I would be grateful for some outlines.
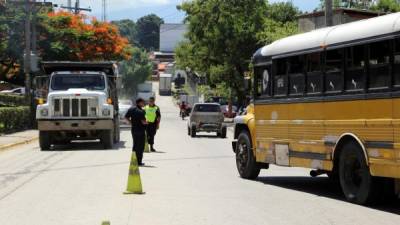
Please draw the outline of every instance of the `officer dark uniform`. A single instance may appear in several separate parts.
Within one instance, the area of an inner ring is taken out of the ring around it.
[[[155,98],[151,97],[149,101],[149,105],[146,105],[145,109],[146,115],[146,120],[148,124],[147,127],[147,137],[148,143],[150,146],[151,151],[153,152],[157,151],[154,148],[154,138],[158,129],[161,118],[160,108],[156,105],[155,104]]]
[[[133,150],[136,154],[137,159],[139,165],[144,165],[142,162],[145,143],[146,128],[147,124],[145,116],[145,111],[143,110],[144,104],[144,100],[140,98],[136,101],[136,107],[131,107],[126,114],[125,118],[131,122],[132,128],[133,146]]]

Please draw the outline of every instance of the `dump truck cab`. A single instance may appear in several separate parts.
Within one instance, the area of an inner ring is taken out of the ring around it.
[[[51,145],[60,144],[67,144],[73,140],[94,140],[99,139],[105,149],[112,148],[114,143],[119,142],[119,127],[118,104],[118,69],[115,63],[111,62],[95,62],[91,63],[79,62],[44,62],[42,65],[43,70],[49,77],[47,99],[44,104],[38,105],[36,115],[39,130],[40,146],[42,150],[46,150],[50,149]]]

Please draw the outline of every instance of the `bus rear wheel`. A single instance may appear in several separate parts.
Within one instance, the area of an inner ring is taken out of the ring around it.
[[[260,168],[258,164],[257,163],[252,150],[252,147],[250,135],[247,131],[242,131],[238,137],[238,139],[236,147],[236,162],[237,168],[239,173],[242,178],[247,179],[253,180],[257,178],[260,172]]]
[[[376,201],[378,194],[377,186],[375,178],[371,175],[363,152],[360,146],[353,142],[350,142],[344,145],[339,159],[339,178],[341,187],[346,199],[350,202],[361,205],[374,203]]]

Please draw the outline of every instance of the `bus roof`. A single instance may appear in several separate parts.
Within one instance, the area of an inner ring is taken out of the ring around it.
[[[350,44],[355,41],[362,43],[370,41],[372,38],[374,40],[387,37],[389,35],[393,35],[400,30],[400,12],[387,15],[363,20],[336,26],[324,28],[309,32],[292,36],[278,40],[258,50],[253,57],[253,59],[256,63],[265,58],[277,58],[300,54],[304,53],[320,51],[326,48],[334,48],[340,46],[345,46]]]

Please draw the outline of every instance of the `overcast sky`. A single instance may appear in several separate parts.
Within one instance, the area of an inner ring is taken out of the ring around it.
[[[147,14],[154,13],[163,18],[166,22],[173,23],[180,22],[184,16],[184,14],[176,9],[176,5],[181,3],[183,0],[107,0],[107,20],[113,20],[126,19],[126,18],[135,20]],[[91,12],[90,15],[95,16],[101,18],[102,6],[102,0],[80,0],[80,5],[85,8],[89,6],[92,10],[92,14]],[[319,0],[286,0],[291,1],[303,11],[311,11],[317,7],[319,3]],[[67,5],[68,0],[55,0],[51,1],[60,5]],[[272,2],[285,1],[283,0],[269,0]],[[75,0],[72,0],[73,4],[75,3]]]

